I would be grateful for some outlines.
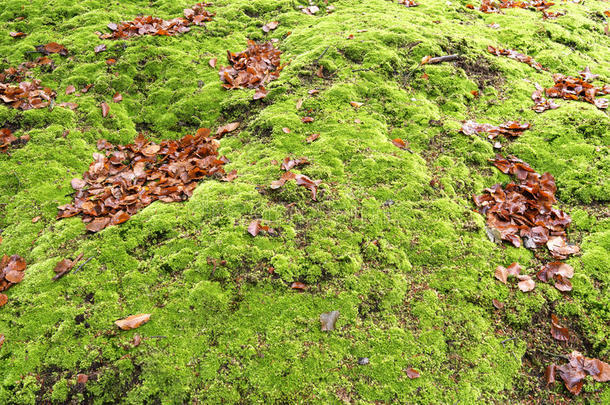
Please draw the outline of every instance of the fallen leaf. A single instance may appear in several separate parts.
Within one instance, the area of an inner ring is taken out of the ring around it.
[[[216,68],[217,60],[217,58],[211,58],[208,63],[209,63],[210,67],[215,68]]]
[[[580,248],[575,245],[568,245],[563,237],[559,236],[553,236],[548,239],[547,246],[552,256],[558,259],[564,259],[568,257],[566,256],[577,254],[580,252]]]
[[[353,101],[350,102],[350,103],[353,107],[357,109],[364,105],[364,103]]]
[[[37,217],[32,218],[31,222],[33,223],[37,223],[41,218],[40,216],[35,216]]]
[[[518,285],[519,289],[523,292],[527,292],[532,291],[535,287],[535,281],[528,275],[520,275],[516,277],[519,279]]]
[[[283,130],[282,131],[287,134],[289,134],[291,131],[289,128],[285,127],[281,129]]]
[[[9,35],[14,38],[19,38],[24,37],[28,34],[21,32],[10,32]]]
[[[77,384],[82,384],[82,385],[86,384],[89,378],[90,377],[86,374],[77,374]]]
[[[94,48],[94,51],[96,54],[101,52],[106,51],[106,44],[100,44]]]
[[[8,301],[8,296],[2,293],[0,293],[0,307],[4,306]]]
[[[551,336],[555,339],[559,341],[569,341],[570,335],[568,328],[563,327],[559,325],[559,321],[555,314],[551,314]]]
[[[76,91],[75,86],[72,85],[68,85],[66,88],[65,93],[67,95],[69,95],[75,92]]]
[[[307,116],[306,117],[302,117],[301,120],[304,123],[310,123],[314,121],[314,118]]]
[[[232,171],[226,174],[221,180],[226,182],[230,182],[234,180],[238,177],[237,172],[237,170],[232,170]]]
[[[118,103],[122,101],[123,99],[122,95],[118,92],[116,92],[113,97],[113,101],[114,103]]]
[[[499,310],[503,309],[505,304],[496,299],[492,299],[492,303],[495,308]]]
[[[5,338],[4,334],[0,334],[0,349],[4,343],[5,339]]]
[[[497,267],[494,274],[495,278],[502,282],[503,284],[507,284],[507,282],[508,272],[506,268],[502,266],[497,266]]]
[[[272,30],[275,30],[279,24],[279,22],[277,21],[272,21],[262,26],[262,30],[266,33],[267,33]]]
[[[396,138],[392,140],[392,144],[397,147],[404,150],[405,148],[406,150],[407,146],[405,142],[400,138]]]
[[[102,117],[106,118],[108,114],[110,109],[107,103],[106,102],[102,102],[100,105],[102,112]]]
[[[116,326],[123,330],[129,330],[137,328],[146,323],[150,320],[151,314],[139,314],[135,315],[132,315],[126,318],[114,322]]]
[[[545,372],[545,376],[546,386],[552,385],[556,381],[555,378],[555,371],[556,365],[553,363],[546,367]]]
[[[300,282],[293,282],[291,285],[291,289],[300,290],[306,290],[307,288],[307,287],[304,283]]]
[[[321,331],[331,331],[335,329],[335,324],[341,312],[337,311],[330,311],[332,312],[322,313],[320,316],[321,327]]]
[[[219,136],[232,132],[238,128],[240,124],[240,122],[235,122],[224,125],[218,128],[216,135]]]
[[[318,139],[320,135],[319,133],[314,133],[306,138],[306,142],[309,143],[311,143]]]
[[[408,368],[406,371],[407,376],[409,379],[413,379],[420,378],[420,373],[416,370],[413,368]]]

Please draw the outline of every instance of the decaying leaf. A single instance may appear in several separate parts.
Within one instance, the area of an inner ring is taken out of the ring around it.
[[[318,139],[320,135],[319,133],[314,133],[306,138],[306,142],[309,143],[311,143]]]
[[[300,158],[296,159],[292,159],[288,157],[287,157],[285,158],[284,158],[281,165],[281,169],[286,171],[290,171],[293,168],[298,166],[310,164],[309,160],[305,157]]]
[[[118,103],[122,101],[123,99],[122,95],[118,92],[116,92],[113,97],[113,101],[114,103]]]
[[[56,92],[49,88],[41,86],[41,81],[30,77],[32,74],[30,69],[38,66],[47,67],[52,70],[54,66],[52,59],[45,57],[41,57],[33,62],[25,62],[16,67],[10,67],[4,70],[0,75],[0,99],[3,103],[8,105],[15,109],[25,110],[45,108],[49,106],[56,96]]]
[[[67,95],[69,95],[75,92],[76,91],[75,86],[72,85],[68,85],[66,88],[65,93]]]
[[[313,200],[316,201],[317,199],[317,187],[321,184],[322,180],[312,180],[308,177],[304,175],[300,174],[296,174],[287,170],[280,178],[280,179],[272,182],[269,188],[277,189],[283,186],[287,181],[294,180],[296,181],[297,185],[300,185],[310,190]]]
[[[552,98],[559,98],[567,100],[579,100],[588,102],[600,109],[606,109],[610,104],[610,100],[606,98],[595,98],[599,95],[606,95],[610,94],[610,84],[606,84],[601,88],[594,86],[583,79],[556,73],[557,74],[553,74],[554,86],[544,90],[545,96]]]
[[[495,308],[499,310],[503,309],[505,304],[496,299],[492,299],[492,303]]]
[[[278,78],[280,73],[284,66],[280,66],[280,59],[281,51],[274,47],[271,41],[259,44],[253,41],[248,41],[248,48],[244,51],[237,53],[227,51],[227,56],[230,66],[224,67],[220,67],[219,72],[220,79],[224,88],[229,89],[234,89],[245,88],[256,89],[254,100],[263,98],[268,94],[264,87],[267,83]]]
[[[568,363],[556,368],[567,389],[573,394],[578,395],[582,389],[585,377],[590,374],[594,380],[600,382],[605,382],[610,381],[610,364],[604,362],[598,359],[585,358],[579,351],[573,351],[568,357]]]
[[[240,122],[235,122],[224,125],[218,128],[216,135],[219,136],[232,132],[238,128],[240,124]]]
[[[537,62],[530,56],[525,55],[520,53],[515,50],[506,49],[500,48],[496,48],[492,46],[488,46],[487,48],[490,53],[497,56],[506,56],[509,58],[514,59],[527,64],[540,71],[549,69],[544,68],[541,64]]]
[[[556,315],[552,314],[551,317],[551,336],[555,339],[559,341],[569,341],[570,335],[568,328],[559,325],[559,321]]]
[[[300,290],[302,291],[307,289],[307,285],[301,282],[293,282],[291,285],[291,289]]]
[[[502,266],[497,266],[497,267],[494,274],[495,278],[502,282],[503,284],[507,284],[507,282],[508,272],[506,268]]]
[[[546,385],[548,386],[554,384],[555,380],[555,373],[556,365],[553,363],[546,367],[545,372],[545,377]]]
[[[407,148],[407,143],[406,145],[405,141],[400,138],[396,138],[392,140],[392,144],[397,147],[404,150],[405,149]]]
[[[536,90],[533,92],[531,97],[535,104],[532,108],[535,112],[540,113],[550,109],[556,109],[560,107],[553,100],[547,99],[543,96],[544,90],[539,84],[535,83]]]
[[[106,51],[106,44],[99,44],[101,45],[97,45],[94,49],[94,51],[96,54],[101,52]]]
[[[4,291],[16,284],[22,281],[27,266],[25,260],[18,255],[14,255],[10,256],[4,255],[0,261],[0,292]]]
[[[23,32],[9,32],[9,35],[14,38],[21,38],[26,36],[27,34]]]
[[[74,180],[70,183],[76,190],[73,203],[59,207],[58,218],[66,218],[81,214],[88,230],[92,232],[96,232],[108,226],[122,223],[141,209],[158,200],[165,202],[180,202],[190,198],[198,182],[206,177],[215,176],[220,177],[225,174],[223,167],[228,160],[218,156],[219,141],[209,137],[210,133],[208,129],[200,128],[195,135],[187,135],[179,140],[164,141],[159,144],[151,143],[141,134],[136,137],[133,144],[125,145],[113,145],[104,140],[98,140],[98,149],[104,153],[94,153],[94,161],[81,179],[87,184]]]
[[[123,330],[129,330],[137,328],[146,323],[150,320],[151,314],[139,314],[135,315],[132,315],[126,318],[114,322],[116,326]]]
[[[100,105],[102,113],[102,117],[106,118],[108,114],[110,109],[108,104],[106,102],[102,102]]]
[[[71,271],[74,266],[78,263],[83,256],[82,252],[77,258],[73,261],[69,259],[63,259],[59,262],[57,264],[54,269],[55,275],[51,280],[55,281],[62,277],[66,274]]]
[[[215,68],[216,68],[217,60],[217,58],[211,58],[208,63],[209,63],[210,67]]]
[[[26,144],[30,139],[29,135],[24,135],[18,138],[14,136],[11,130],[7,128],[0,128],[0,153],[7,153],[10,148],[14,148],[20,145]]]
[[[266,225],[262,224],[261,220],[254,220],[249,224],[248,229],[248,234],[249,232],[252,236],[256,236],[262,231],[264,231],[271,235],[275,235],[276,231],[272,228]]]
[[[82,385],[86,384],[89,378],[90,377],[86,374],[77,374],[77,384],[81,384]]]
[[[577,254],[580,252],[580,248],[575,245],[568,245],[565,240],[565,239],[560,236],[551,236],[547,242],[547,246],[552,256],[558,259],[564,259],[571,255]]]
[[[310,123],[314,121],[314,118],[307,116],[306,117],[302,117],[301,120],[304,123]]]
[[[277,21],[272,21],[262,26],[262,30],[266,33],[267,33],[272,30],[275,30],[279,24],[279,22]]]
[[[335,324],[341,312],[337,311],[330,311],[332,312],[322,313],[320,316],[321,327],[321,331],[331,331],[335,329]]]
[[[519,279],[518,285],[519,289],[523,292],[527,292],[532,291],[535,287],[535,281],[528,275],[520,275],[516,277]]]
[[[41,53],[44,55],[52,54],[53,53],[57,53],[63,56],[67,56],[68,54],[68,50],[62,45],[55,42],[51,42],[45,45],[39,45],[35,46],[36,51]]]
[[[524,131],[531,128],[531,124],[527,123],[521,123],[518,121],[509,121],[497,126],[485,123],[481,124],[470,120],[463,123],[461,130],[461,132],[467,135],[476,135],[487,134],[488,139],[495,139],[498,135],[502,135],[508,138],[517,137],[522,135]]]
[[[0,307],[4,306],[8,301],[8,296],[2,293],[0,293]]]
[[[420,373],[416,370],[413,368],[408,368],[406,371],[407,377],[410,379],[415,379],[420,377]]]

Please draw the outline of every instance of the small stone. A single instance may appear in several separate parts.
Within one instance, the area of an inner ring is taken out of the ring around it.
[[[321,327],[321,331],[330,331],[334,330],[335,324],[340,314],[339,310],[326,313],[322,313],[320,316]]]
[[[368,365],[370,362],[368,357],[362,357],[358,359],[358,364],[361,365]]]

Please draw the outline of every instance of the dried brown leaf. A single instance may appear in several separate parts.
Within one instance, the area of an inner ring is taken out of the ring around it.
[[[135,329],[146,323],[150,320],[151,314],[146,314],[142,314],[132,315],[126,318],[114,322],[116,326],[123,330],[128,330]]]

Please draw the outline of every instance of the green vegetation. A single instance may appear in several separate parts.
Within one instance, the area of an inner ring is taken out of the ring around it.
[[[513,8],[500,15],[466,9],[466,1],[422,0],[419,7],[408,8],[386,0],[332,0],[333,12],[309,16],[295,8],[304,1],[272,0],[219,0],[209,9],[217,13],[214,21],[175,37],[144,36],[123,41],[99,40],[95,31],[107,32],[106,24],[145,14],[170,19],[181,15],[189,0],[108,2],[99,0],[3,0],[0,10],[0,67],[6,68],[36,57],[32,46],[54,41],[67,46],[70,56],[50,55],[58,67],[51,72],[35,71],[42,84],[58,91],[57,102],[77,102],[80,107],[19,111],[0,106],[0,124],[32,137],[28,144],[0,156],[0,254],[20,254],[29,263],[24,281],[7,291],[10,302],[0,309],[0,330],[7,338],[0,351],[0,403],[216,403],[387,402],[431,403],[548,402],[551,395],[572,397],[560,383],[544,389],[544,367],[574,349],[606,361],[610,358],[610,120],[605,112],[585,102],[557,100],[561,108],[537,114],[530,109],[534,81],[549,87],[553,72],[575,75],[587,65],[610,84],[610,41],[602,29],[607,2],[591,0],[584,4],[562,3],[568,14],[555,20],[542,20],[540,12]],[[213,128],[233,121],[242,121],[241,129],[222,138],[220,150],[240,176],[232,182],[203,181],[186,203],[154,203],[123,224],[89,235],[79,217],[56,221],[57,206],[70,202],[70,180],[87,170],[98,139],[129,144],[139,131],[154,140],[177,139],[202,127]],[[567,260],[575,269],[573,292],[564,294],[543,283],[527,294],[494,281],[493,268],[518,261],[532,274],[540,262],[530,251],[491,243],[486,236],[484,218],[476,212],[470,196],[509,178],[488,164],[495,152],[490,141],[457,132],[465,118],[496,124],[517,118],[532,123],[533,128],[514,141],[503,141],[503,153],[515,154],[541,173],[548,171],[557,179],[559,206],[573,216],[570,240],[581,245],[583,255]],[[245,50],[247,39],[262,40],[276,37],[286,67],[264,100],[252,101],[253,90],[224,90],[208,59],[217,56],[219,65],[226,65],[226,50]],[[323,181],[315,203],[306,189],[290,182],[277,191],[267,187],[282,174],[277,163],[287,156],[307,156],[312,163],[299,172]],[[489,55],[487,45],[515,49],[536,59],[551,72],[540,72],[515,60]],[[78,272],[51,282],[56,262],[81,253],[93,259]],[[577,402],[610,402],[609,385],[588,380]],[[565,345],[550,338],[550,313],[556,313],[576,337]],[[140,312],[152,313],[151,321],[135,331],[118,331],[113,321]],[[279,230],[280,236],[250,236],[245,229],[257,217]],[[460,62],[417,67],[424,55],[463,54]],[[319,313],[340,310],[336,331],[319,332]],[[67,85],[82,86],[94,84],[83,96],[65,95]],[[413,153],[394,147],[392,138],[404,138]],[[293,280],[309,284],[305,293],[289,289]],[[276,19],[281,24],[267,35],[260,26]],[[413,366],[422,376],[411,381],[404,371]],[[79,372],[90,375],[84,388],[75,382]],[[110,104],[110,115],[102,119],[100,102]],[[25,39],[10,38],[9,31],[26,31]],[[93,47],[106,42],[108,51],[95,55]],[[314,132],[322,135],[310,145],[303,140]],[[505,302],[504,310],[494,310],[493,298]],[[227,261],[215,270],[208,258]],[[120,104],[110,102],[116,91],[124,96]],[[368,366],[357,365],[358,357],[370,357]],[[136,333],[143,339],[137,348],[131,343]],[[310,125],[300,122],[305,115],[316,118]],[[365,103],[361,108],[350,107],[350,100]]]

